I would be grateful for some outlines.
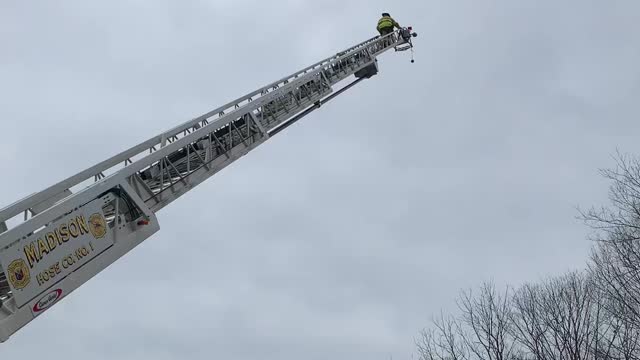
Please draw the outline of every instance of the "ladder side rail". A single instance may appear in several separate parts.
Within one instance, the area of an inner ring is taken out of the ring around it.
[[[207,148],[199,150],[204,156],[199,157],[200,163],[196,163],[197,167],[190,167],[192,160],[187,153],[175,154],[182,158],[173,164],[175,173],[179,167],[185,171],[176,174],[180,178],[180,182],[164,181],[172,176],[170,169],[163,168],[160,163],[153,164],[147,171],[152,174],[151,170],[155,168],[155,175],[150,178],[142,174],[132,177],[129,181],[139,184],[141,179],[144,185],[139,188],[138,195],[146,201],[148,206],[156,211],[165,206],[185,192],[185,188],[191,189],[197,184],[193,182],[195,172],[206,173],[208,178],[269,138],[268,129],[274,127],[318,101],[332,91],[330,87],[323,85],[318,91],[301,98],[286,111],[287,117],[279,115],[273,123],[266,123],[263,118],[265,111],[263,107],[267,102],[263,103],[262,107],[249,111],[231,123],[236,131],[225,131],[219,135],[217,131],[208,137]],[[291,99],[296,90],[292,90],[282,95]],[[206,162],[201,159],[208,158]],[[190,148],[195,149],[195,144]],[[152,188],[156,191],[148,191]]]
[[[185,147],[199,139],[219,129],[245,114],[260,107],[264,101],[257,101],[242,108],[237,109],[208,124],[200,129],[181,138],[108,176],[98,182],[71,195],[56,205],[36,215],[27,221],[21,223],[0,235],[0,249],[52,221],[82,204],[93,199],[102,193],[114,187],[130,176],[158,162],[167,156]],[[300,78],[301,82],[306,78]]]
[[[0,222],[6,221],[39,204],[47,200],[51,197],[61,193],[65,190],[85,181],[96,175],[122,163],[148,150],[161,142],[159,137],[155,137],[120,153],[77,174],[59,182],[38,193],[35,193],[0,210]]]
[[[202,165],[192,171],[187,171],[179,174],[181,181],[171,182],[165,186],[164,180],[160,180],[160,189],[158,193],[150,194],[138,193],[153,211],[158,211],[198,184],[221,170],[262,143],[268,140],[268,137],[262,136],[256,139],[247,131],[247,138],[241,138],[233,148],[227,149],[209,161],[209,167]],[[317,106],[312,102],[308,102],[305,106],[295,107],[287,111],[273,122],[266,124],[262,121],[262,125],[268,132],[275,129],[308,110]],[[331,85],[334,85],[376,61],[374,57],[365,57],[368,49],[362,49],[360,53],[352,54],[357,59],[362,59],[360,64],[338,78],[332,79]],[[256,119],[259,115],[252,113],[253,109],[247,109],[252,116],[248,117],[244,116],[237,120],[245,121],[245,126],[249,126],[246,119]],[[158,181],[158,177],[163,177],[167,170],[160,169],[165,172],[148,181],[147,185],[149,189]],[[308,75],[313,77],[320,74],[328,68],[324,68]],[[329,88],[321,96],[328,96],[333,90]],[[258,114],[264,114],[264,110],[258,106]],[[299,82],[305,82],[309,78],[302,78]],[[267,99],[263,99],[263,106],[268,103]],[[191,160],[185,157],[184,161],[190,162]],[[160,164],[154,164],[155,167],[160,168]],[[277,95],[292,95],[289,93]],[[244,140],[254,140],[248,143]],[[168,172],[166,178],[170,177]],[[289,84],[295,87],[296,84]]]
[[[115,187],[121,182],[137,172],[137,171],[153,164],[174,152],[190,144],[197,137],[202,135],[198,133],[191,133],[191,134],[176,141],[166,146],[138,161],[105,178],[91,186],[85,188],[73,194],[54,206],[36,215],[27,221],[17,225],[0,235],[0,250],[13,242],[42,227],[74,209],[96,198],[101,194]],[[212,131],[227,119],[223,118],[206,126],[208,130]],[[229,113],[226,117],[236,115],[233,113]]]
[[[337,58],[349,56],[351,52],[368,45],[381,39],[380,37],[375,37],[351,47],[335,55],[322,60],[316,63],[282,78],[276,81],[264,86],[257,90],[234,100],[218,108],[175,127],[168,131],[162,134],[166,137],[171,137],[185,130],[200,124],[201,122],[226,110],[233,108],[249,99],[260,95],[266,91],[285,82],[298,77],[319,66],[321,66]],[[390,36],[392,34],[389,34],[384,37]]]
[[[242,97],[236,99],[220,107],[200,116],[175,127],[162,134],[166,137],[170,137],[199,124],[204,120],[206,120],[227,110],[233,108],[250,99],[253,101],[253,97],[258,96],[271,89],[293,78],[295,78],[303,74],[321,64],[331,59],[330,57],[315,64],[272,83],[262,87],[259,89]]]
[[[329,57],[303,69],[241,97],[205,114],[184,123],[127,150],[66,179],[59,182],[38,193],[33,194],[6,207],[0,210],[0,223],[10,219],[33,207],[66,190],[89,179],[97,174],[101,173],[159,144],[165,139],[198,125],[204,120],[208,119],[238,105],[248,99],[260,94],[269,89],[292,78],[296,77],[317,66],[333,58]]]
[[[72,195],[57,205],[35,216],[28,221],[22,223],[0,235],[0,248],[54,220],[63,214],[82,204],[82,201],[98,196],[102,192],[106,191],[140,170],[147,168],[170,154],[183,148],[234,120],[262,106],[265,101],[257,101],[247,106],[236,110],[227,114],[197,131],[187,135],[109,176],[99,182]],[[314,73],[310,73],[299,79],[299,82],[303,82],[312,75],[317,75],[321,70]],[[335,60],[329,64],[335,64],[339,60]]]
[[[217,126],[213,124],[213,131],[207,132],[199,131],[190,145],[193,149],[197,148],[196,143],[205,138],[209,139],[209,149],[200,150],[205,158],[208,150],[211,158],[214,151],[211,147],[217,145],[224,150],[215,157],[229,156],[229,152],[239,145],[248,146],[247,142],[253,144],[268,136],[269,127],[278,124],[269,124],[259,120],[265,114],[265,107],[275,103],[282,98],[292,99],[295,93],[306,83],[319,80],[322,68],[301,77],[281,88],[254,102],[250,106],[246,106],[226,115],[231,118]],[[166,190],[164,180],[169,178],[171,172],[164,168],[162,163],[158,162],[143,170],[151,172],[155,168],[155,174],[150,177],[139,174],[130,181],[140,183],[140,179],[147,178],[139,193],[141,197],[154,202],[161,202],[155,194],[150,194],[149,189],[160,187],[159,193]],[[313,104],[309,97],[319,100],[323,96],[330,92],[330,88],[326,87],[321,94],[310,94],[306,98],[300,97],[297,106],[293,106],[286,111],[295,114]],[[175,155],[181,158],[182,163],[178,162],[172,165],[176,167],[190,168],[191,159],[184,153]],[[185,181],[192,171],[188,170],[179,174],[181,180]],[[218,129],[227,130],[223,136],[229,136],[229,139],[219,138]],[[231,125],[235,126],[240,123],[240,128],[234,133],[228,130]],[[237,144],[229,149],[223,143]],[[171,189],[175,192],[175,185],[169,181]],[[210,159],[209,164],[218,159]],[[254,131],[250,132],[253,124]]]
[[[151,151],[170,135],[175,137],[177,130],[183,131],[196,125],[200,122],[210,120],[204,116],[210,117],[218,115],[220,120],[224,115],[222,108],[235,108],[239,104],[231,105],[233,102],[208,113],[177,128],[173,131],[152,138],[94,166],[56,184],[38,193],[32,195],[5,208],[0,211],[0,222],[10,219],[62,192],[116,166],[123,164],[128,160],[147,151]],[[301,74],[308,75],[310,70],[317,69],[312,73],[317,75],[318,67],[325,69],[330,66],[351,57],[363,48],[374,48],[392,34],[382,37],[376,37],[348,49],[346,53],[323,60],[296,73],[292,76],[299,79]],[[256,95],[266,90],[271,86],[277,86],[280,82],[275,82],[250,94]],[[389,46],[376,52],[377,55],[393,47]],[[277,93],[279,89],[275,89],[266,95]],[[244,96],[245,101],[251,96]],[[204,124],[201,128],[210,124]],[[243,106],[251,105],[248,103]],[[279,80],[283,82],[288,80]]]
[[[185,182],[179,181],[165,188],[161,197],[155,196],[148,197],[145,201],[146,206],[150,208],[154,213],[159,211],[195,187],[222,170],[267,141],[274,135],[278,133],[292,123],[307,115],[325,103],[340,95],[366,78],[359,78],[338,91],[334,94],[330,94],[323,99],[300,111],[288,115],[271,128],[273,135],[262,137],[251,143],[247,143],[241,142],[228,151],[227,155],[221,155],[209,161],[209,167],[201,166],[188,174],[184,176]]]
[[[230,122],[249,112],[257,109],[276,98],[285,94],[293,88],[310,80],[342,61],[347,60],[357,55],[361,55],[360,59],[366,59],[370,52],[367,52],[367,48],[362,48],[355,52],[351,52],[350,54],[338,57],[311,72],[307,72],[304,76],[300,77],[289,83],[242,107],[235,109],[231,112],[222,115],[222,117],[210,123],[191,134],[201,134],[198,136],[206,136],[205,129],[209,129],[213,127],[217,129],[227,125]],[[360,68],[355,68],[333,80],[333,84],[337,83],[345,79],[355,73]],[[377,53],[381,53],[388,50],[395,45],[393,43]],[[235,118],[225,121],[229,116],[235,114]],[[367,63],[373,60],[373,57],[370,57],[370,61],[366,61]],[[376,44],[383,40],[381,38]],[[361,65],[365,64],[364,60]]]

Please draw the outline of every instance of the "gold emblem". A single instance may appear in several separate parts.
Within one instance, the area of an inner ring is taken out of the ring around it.
[[[11,262],[7,270],[9,276],[9,280],[13,287],[18,290],[25,288],[29,284],[30,280],[30,272],[28,267],[23,259],[18,259]]]
[[[96,213],[91,215],[88,222],[89,224],[89,229],[93,236],[97,239],[104,237],[107,231],[107,226],[104,217],[100,213]]]

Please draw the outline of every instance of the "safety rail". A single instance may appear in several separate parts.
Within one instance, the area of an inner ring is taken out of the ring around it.
[[[220,129],[236,120],[226,115],[236,113],[242,109],[246,115],[250,106],[252,111],[264,104],[264,99],[275,98],[283,88],[312,73],[317,75],[344,61],[364,52],[372,58],[404,41],[396,33],[389,34],[384,37],[375,37],[356,45],[283,78],[222,106],[203,115],[188,121],[168,131],[153,137],[113,157],[55,184],[44,190],[29,196],[0,210],[0,235],[9,228],[8,220],[13,219],[24,213],[22,221],[26,221],[71,195],[74,188],[86,183],[90,187],[89,181],[100,182],[120,169],[129,167],[135,164],[139,171],[152,165],[148,162],[139,160],[149,160],[148,156],[186,136],[193,134],[212,124]],[[329,79],[329,86],[342,79]],[[230,123],[220,123],[224,119],[228,119]]]

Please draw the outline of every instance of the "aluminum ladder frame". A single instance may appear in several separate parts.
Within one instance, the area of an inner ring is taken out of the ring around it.
[[[63,298],[159,230],[155,213],[185,193],[319,107],[362,81],[378,74],[377,56],[407,42],[395,32],[383,37],[374,37],[256,90],[244,96],[145,141],[60,182],[0,210],[0,254],[10,249],[20,241],[82,206],[103,197],[116,204],[109,208],[110,228],[114,232],[115,244],[88,263],[39,294],[44,294],[55,286],[66,289]],[[30,309],[38,299],[32,299],[29,303],[17,304],[12,295],[14,290],[8,281],[7,264],[0,264],[0,342],[6,341],[9,337],[36,317]],[[135,216],[126,217],[118,202],[120,195],[112,195],[119,194],[138,209]],[[350,78],[355,79],[336,91],[337,85]]]

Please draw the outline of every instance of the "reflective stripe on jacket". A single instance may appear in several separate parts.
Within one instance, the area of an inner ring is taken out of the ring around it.
[[[399,27],[399,25],[393,18],[386,16],[380,19],[378,23],[377,29],[379,30],[385,28],[393,28],[394,26]]]

